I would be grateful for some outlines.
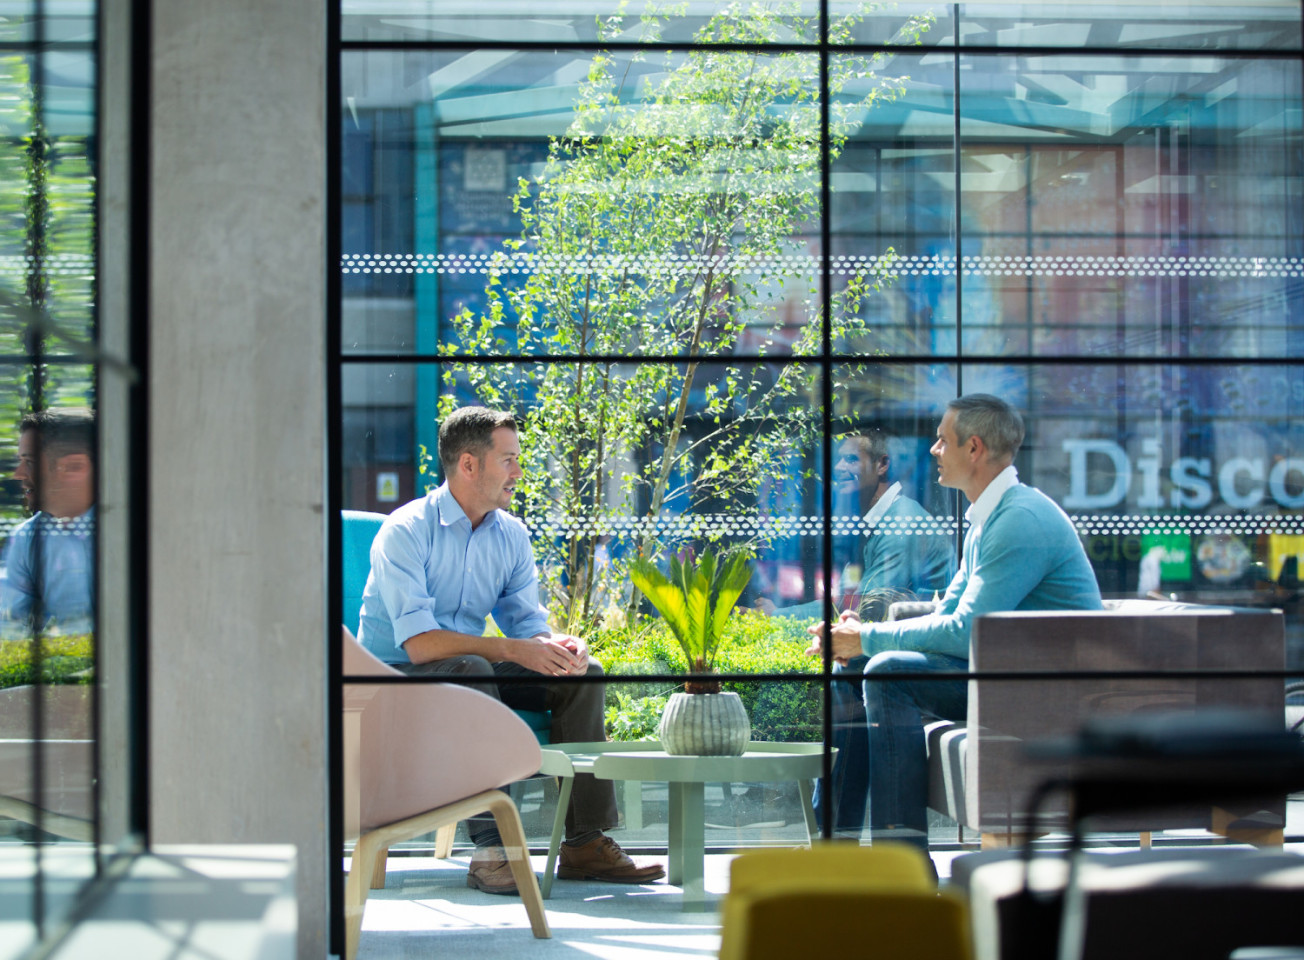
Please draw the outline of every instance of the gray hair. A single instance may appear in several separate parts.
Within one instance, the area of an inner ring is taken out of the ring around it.
[[[512,414],[479,406],[469,406],[457,409],[440,424],[438,435],[438,449],[440,461],[446,475],[451,474],[464,453],[471,453],[481,463],[493,444],[492,434],[500,428],[518,429]]]
[[[957,439],[962,444],[975,435],[980,438],[993,458],[1013,460],[1022,443],[1025,433],[1022,417],[1017,410],[1003,400],[990,394],[969,394],[949,401],[946,408],[955,412],[954,427]]]

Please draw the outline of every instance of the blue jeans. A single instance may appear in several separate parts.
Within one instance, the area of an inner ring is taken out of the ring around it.
[[[874,837],[904,840],[928,848],[927,817],[928,769],[923,714],[947,720],[965,720],[967,709],[967,679],[929,680],[866,679],[863,686],[867,730],[870,825]],[[967,671],[967,660],[934,653],[891,651],[873,656],[864,667],[865,678],[880,678],[902,672]]]

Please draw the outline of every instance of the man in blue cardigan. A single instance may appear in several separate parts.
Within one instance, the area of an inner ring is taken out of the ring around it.
[[[937,440],[930,451],[937,464],[941,485],[962,490],[970,504],[960,566],[936,610],[928,616],[892,622],[862,624],[854,612],[845,612],[829,632],[833,659],[839,663],[866,655],[864,694],[869,734],[870,826],[875,837],[907,840],[927,848],[927,766],[923,714],[956,721],[966,717],[967,680],[892,680],[892,674],[968,670],[970,627],[977,616],[1002,610],[1102,609],[1100,590],[1076,531],[1063,511],[1040,491],[1019,483],[1013,462],[1025,435],[1021,415],[1003,400],[987,394],[971,394],[951,401],[937,431]],[[807,653],[820,654],[824,623],[810,629],[815,638]]]

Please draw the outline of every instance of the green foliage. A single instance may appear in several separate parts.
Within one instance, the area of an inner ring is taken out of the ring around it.
[[[636,560],[629,565],[629,577],[661,614],[694,672],[711,672],[731,611],[752,576],[745,551],[728,551],[720,561],[712,550],[704,551],[696,565],[690,558],[682,561],[672,555],[669,559],[671,573],[669,578],[647,559]]]
[[[25,357],[31,344],[28,333],[39,328],[42,351],[90,358],[94,326],[95,178],[93,168],[95,149],[93,138],[53,135],[41,122],[40,98],[44,95],[28,55],[20,52],[0,56],[0,252],[25,266],[0,289],[0,352],[13,357]],[[17,449],[17,423],[33,406],[39,377],[41,406],[93,405],[94,368],[88,363],[14,364],[6,368],[0,391],[0,472],[8,473]],[[26,514],[16,502],[0,503],[0,516],[15,519]]]
[[[613,739],[644,739],[654,735],[661,710],[672,688],[649,682],[631,682],[623,678],[642,673],[688,673],[688,663],[663,620],[643,620],[635,626],[601,629],[594,634],[589,646],[610,678],[622,680],[608,683],[607,706],[608,735]],[[770,618],[753,611],[737,611],[728,621],[715,668],[721,673],[808,674],[819,672],[820,660],[804,655],[809,639],[806,629],[810,622],[787,618]],[[807,682],[728,681],[721,684],[723,690],[739,694],[751,720],[754,738],[773,741],[817,741],[821,739],[822,709],[818,685]],[[649,731],[635,736],[624,736],[623,731]]]
[[[47,636],[41,639],[41,682],[50,684],[59,683],[85,684],[93,682],[89,671],[93,664],[93,638],[89,635]],[[36,670],[34,662],[34,641],[29,639],[0,641],[0,688],[12,687],[36,682]]]
[[[665,695],[636,696],[615,688],[607,699],[615,701],[607,706],[605,712],[605,725],[609,740],[620,741],[657,740],[660,718],[669,699]]]
[[[521,180],[515,200],[524,230],[491,258],[483,311],[451,317],[442,416],[452,408],[455,384],[468,384],[481,402],[516,414],[527,476],[517,484],[518,507],[527,518],[552,521],[562,534],[535,538],[549,606],[562,630],[588,633],[606,602],[637,609],[620,561],[603,563],[600,545],[623,521],[640,514],[655,520],[670,508],[687,515],[726,502],[732,515],[758,514],[763,485],[793,481],[792,458],[816,439],[822,424],[815,365],[731,364],[736,350],[772,352],[778,319],[796,303],[806,315],[781,321],[796,338],[779,348],[795,356],[817,356],[823,348],[822,289],[800,238],[820,216],[821,148],[836,157],[869,108],[903,95],[905,78],[878,76],[884,55],[847,52],[828,59],[829,118],[823,124],[820,57],[790,47],[818,39],[820,25],[795,1],[722,4],[693,39],[702,47],[666,54],[635,50],[626,60],[600,51],[579,83],[568,132],[551,140],[547,163],[535,181]],[[892,279],[889,249],[874,270],[853,274],[832,298],[832,338],[863,334],[862,301]],[[588,359],[586,363],[456,363],[458,356],[490,357],[507,353]],[[670,544],[648,523],[629,555],[654,560]],[[829,24],[831,43],[848,43],[857,17],[839,17]],[[623,355],[682,356],[681,363],[615,363],[606,358]],[[786,53],[711,48],[722,44],[787,44]],[[619,15],[601,21],[604,36],[627,35],[629,18]],[[917,41],[930,20],[910,19],[898,37]],[[644,16],[640,36],[655,40],[665,18]],[[687,429],[691,395],[698,429]]]

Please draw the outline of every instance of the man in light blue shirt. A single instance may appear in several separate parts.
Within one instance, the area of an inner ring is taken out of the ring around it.
[[[523,476],[515,422],[509,414],[469,406],[453,412],[439,427],[439,456],[447,482],[425,497],[402,506],[385,520],[371,547],[371,572],[363,593],[359,640],[373,654],[411,676],[484,676],[489,682],[473,685],[516,709],[551,711],[553,743],[604,741],[604,687],[601,667],[579,637],[552,633],[538,595],[538,575],[526,526],[507,511],[516,482]],[[576,776],[557,875],[564,879],[594,879],[625,883],[647,883],[666,875],[660,864],[637,865],[604,831],[617,823],[613,781]],[[467,824],[476,848],[468,875],[468,886],[492,893],[517,893],[505,852],[491,817],[480,816]],[[590,683],[547,683],[547,677],[589,676]],[[503,636],[484,636],[486,619],[491,614]],[[495,678],[526,678],[533,682],[494,684]]]
[[[860,655],[869,657],[863,687],[869,735],[870,822],[873,833],[927,845],[927,765],[922,713],[953,720],[965,719],[967,704],[966,680],[892,680],[892,673],[966,670],[968,666],[970,628],[975,618],[987,613],[1014,610],[1102,609],[1097,582],[1073,524],[1057,505],[1038,490],[1020,484],[1013,463],[1024,436],[1022,417],[1004,401],[990,395],[972,394],[951,401],[937,431],[938,438],[931,450],[943,486],[960,489],[970,502],[960,567],[936,610],[928,616],[893,622],[862,624],[854,613],[845,613],[829,632],[833,659],[841,664]],[[815,638],[808,652],[819,654],[824,624],[810,628]]]
[[[94,507],[95,491],[93,457],[95,437],[93,413],[83,408],[58,408],[26,415],[20,423],[19,460],[13,477],[21,483],[27,507],[37,512],[16,528],[5,544],[0,585],[0,632],[7,636],[29,635],[37,628],[65,633],[88,633],[94,626]]]

